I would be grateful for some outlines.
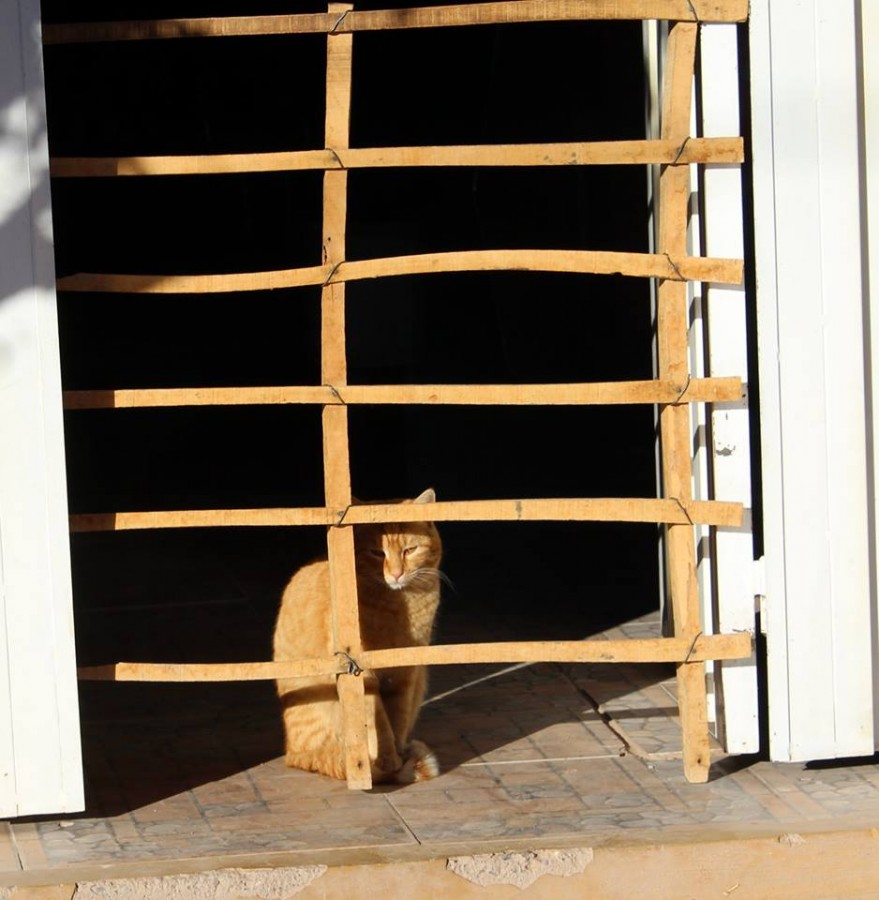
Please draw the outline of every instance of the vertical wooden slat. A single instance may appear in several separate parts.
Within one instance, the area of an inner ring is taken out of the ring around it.
[[[335,651],[355,656],[362,650],[356,580],[353,530],[351,526],[332,526],[328,533],[328,553],[331,579]],[[327,39],[325,145],[329,148],[346,148],[349,142],[349,129],[353,36],[329,33]],[[338,677],[338,687],[343,713],[348,787],[354,789],[368,789],[372,785],[368,754],[368,724],[363,677],[353,674],[343,674]],[[327,405],[323,411],[323,442],[326,506],[345,509],[351,502],[348,417],[345,405]],[[339,387],[347,382],[345,339],[345,283],[325,285],[322,290],[321,362],[323,383]],[[323,205],[323,261],[332,267],[345,260],[347,170],[328,170],[324,176]],[[330,2],[328,11],[340,19],[353,8],[351,4]]]
[[[684,142],[690,133],[691,99],[698,25],[689,23],[676,23],[669,34],[663,90],[662,137]],[[705,782],[708,776],[709,754],[705,668],[703,662],[684,662],[677,666],[678,697],[682,728],[685,777],[692,782]],[[692,524],[667,525],[668,577],[675,635],[693,638],[701,631],[694,534]],[[659,284],[657,321],[660,377],[674,380],[684,387],[689,377],[688,342],[689,313],[687,282],[664,280]],[[688,500],[692,498],[692,469],[689,406],[666,405],[660,411],[664,492],[667,497]],[[659,251],[674,258],[686,252],[689,193],[689,171],[687,165],[667,165],[660,175]]]

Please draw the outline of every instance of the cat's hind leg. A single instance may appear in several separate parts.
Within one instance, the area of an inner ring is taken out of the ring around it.
[[[404,762],[395,776],[395,782],[404,784],[427,780],[437,776],[440,770],[436,756],[422,741],[410,740],[410,735],[417,719],[426,693],[426,670],[423,666],[394,670],[395,680],[382,684],[383,698],[394,732],[397,748]]]
[[[339,726],[338,704],[335,683],[324,680],[304,684],[293,680],[279,683],[279,692],[282,709],[282,719],[285,736],[285,764],[290,767],[318,773],[339,779],[346,779],[345,751]]]
[[[407,784],[429,780],[439,775],[439,765],[435,755],[422,741],[414,740],[410,744],[406,752],[404,761],[402,766],[395,776],[395,782],[401,784]]]

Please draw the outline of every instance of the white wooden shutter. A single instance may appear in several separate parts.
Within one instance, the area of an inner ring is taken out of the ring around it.
[[[58,346],[38,0],[14,0],[0,3],[0,311],[0,611],[0,817],[79,810],[84,808],[74,648]]]
[[[752,2],[750,36],[756,259],[764,501],[770,750],[774,760],[802,760],[873,753],[873,635],[869,527],[865,330],[866,303],[863,171],[859,134],[857,5],[850,0],[759,0]]]

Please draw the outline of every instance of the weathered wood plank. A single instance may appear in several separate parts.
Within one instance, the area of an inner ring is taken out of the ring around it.
[[[460,385],[375,385],[365,386],[349,385],[337,392],[346,404],[409,404],[506,405],[600,405],[737,401],[742,397],[742,384],[738,377],[709,379],[692,379],[688,382],[678,383],[666,381],[610,382],[574,384]]]
[[[306,33],[351,33],[358,31],[465,26],[548,21],[661,19],[673,21],[744,22],[748,14],[748,0],[508,0],[504,2],[471,3],[440,7],[353,11],[341,16],[331,12],[291,15],[177,19],[60,24],[45,24],[42,29],[43,44],[206,37],[222,37]]]
[[[76,533],[107,531],[142,530],[166,528],[244,527],[322,526],[332,525],[337,520],[332,511],[322,507],[309,508],[225,509],[90,513],[73,514],[69,518],[71,532]]]
[[[527,250],[480,250],[437,253],[345,262],[293,269],[258,272],[200,275],[149,275],[80,273],[58,279],[56,286],[59,291],[80,292],[201,294],[268,290],[339,283],[372,278],[471,271],[533,271],[581,274],[616,275],[739,285],[743,282],[743,261],[678,255],[579,250]]]
[[[331,387],[324,385],[313,386],[263,387],[168,388],[68,391],[63,394],[64,408],[70,410],[172,407],[195,406],[304,404],[332,404],[342,402]]]
[[[81,273],[60,278],[56,282],[57,291],[160,294],[217,293],[243,292],[257,290],[270,290],[319,285],[324,283],[332,270],[326,266],[313,266],[301,268],[258,272],[199,275],[174,275],[156,274],[152,275]]]
[[[500,385],[339,385],[268,387],[179,388],[72,391],[63,392],[64,408],[70,410],[235,405],[317,404],[327,406],[375,404],[482,405],[604,405],[739,401],[742,395],[742,383],[738,377],[693,379],[683,385],[669,381],[603,382],[578,384]]]
[[[395,504],[354,505],[344,511],[343,521],[350,524],[364,524],[380,522],[427,521],[548,521],[667,522],[687,525],[694,523],[739,528],[743,519],[742,504],[722,501],[703,501],[654,498],[556,498],[547,499],[443,501],[432,504],[405,505]]]
[[[698,25],[678,23],[670,30],[663,87],[662,138],[681,141],[689,134],[696,45]],[[678,700],[682,727],[685,777],[692,782],[706,782],[710,765],[706,683],[704,663],[690,660],[677,665]],[[694,530],[691,524],[668,524],[666,530],[669,587],[675,635],[691,639],[701,631]],[[689,373],[689,303],[687,285],[679,281],[663,280],[658,287],[657,320],[660,376],[664,378],[684,379]],[[692,497],[692,473],[690,409],[682,406],[664,406],[660,413],[664,494],[688,500]],[[660,177],[659,250],[673,257],[686,254],[689,199],[689,169],[682,165],[664,167]]]
[[[349,261],[341,265],[331,280],[356,280],[379,277],[447,272],[500,270],[515,271],[532,271],[631,276],[741,284],[743,276],[742,261],[689,257],[685,254],[673,255],[581,250],[478,250],[417,255],[376,260]]]
[[[353,528],[336,526],[328,529],[327,535],[334,648],[336,652],[357,655],[362,650]],[[368,790],[372,785],[368,748],[370,731],[376,726],[369,718],[363,679],[350,674],[342,674],[336,679],[342,711],[348,788]],[[353,34],[331,34],[327,38],[325,129],[325,144],[329,147],[348,147],[351,95]],[[346,507],[352,503],[349,449],[348,409],[342,405],[325,405],[322,415],[324,477],[327,507]],[[321,291],[321,378],[325,383],[342,386],[347,380],[345,317],[345,283],[326,280]],[[323,193],[322,261],[332,271],[345,260],[346,249],[348,172],[344,169],[325,171]],[[340,23],[352,12],[353,4],[329,2],[328,14]]]
[[[292,508],[182,510],[78,514],[70,515],[71,532],[115,531],[165,528],[327,526],[409,521],[571,521],[640,522],[688,524],[708,524],[725,527],[740,527],[743,519],[743,506],[739,503],[652,498],[565,498],[561,499],[515,499],[451,501],[419,505],[379,504]]]
[[[742,137],[716,137],[712,138],[690,138],[683,142],[668,140],[651,140],[505,145],[400,147],[392,148],[341,148],[285,152],[188,156],[121,157],[55,157],[50,162],[50,175],[57,178],[78,177],[133,177],[175,175],[195,175],[398,167],[483,167],[526,166],[543,167],[577,165],[638,165],[678,163],[738,164],[744,161],[744,143]]]
[[[434,645],[360,652],[355,661],[364,669],[377,669],[401,666],[537,662],[598,663],[660,663],[748,658],[752,652],[752,636],[746,632],[720,635],[700,635],[695,640],[682,638],[662,638],[536,642],[500,642],[450,645]],[[78,671],[80,680],[191,682],[210,681],[245,681],[333,674],[346,672],[346,665],[335,658],[294,661],[191,664],[121,662],[103,666],[81,667]]]

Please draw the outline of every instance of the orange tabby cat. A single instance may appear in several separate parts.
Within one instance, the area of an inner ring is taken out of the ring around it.
[[[415,523],[355,526],[356,570],[363,649],[378,649],[429,644],[440,596],[441,541],[433,523]],[[373,781],[404,783],[425,780],[439,774],[435,755],[421,742],[409,738],[426,690],[426,674],[423,665],[363,672],[368,705],[374,723],[369,750]],[[277,689],[281,700],[286,743],[285,764],[342,779],[346,777],[341,715],[334,676],[277,680]],[[274,634],[274,660],[327,657],[334,654],[328,561],[324,557],[305,566],[295,573],[284,592]],[[436,501],[431,488],[415,499],[403,503],[427,503]]]

